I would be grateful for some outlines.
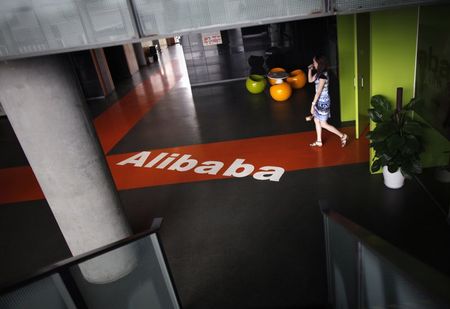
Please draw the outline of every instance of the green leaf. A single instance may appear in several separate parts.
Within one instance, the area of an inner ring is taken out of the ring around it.
[[[371,104],[374,108],[374,113],[377,113],[376,117],[377,117],[382,121],[388,121],[391,119],[393,112],[392,106],[390,102],[384,96],[380,95],[376,95],[371,98]]]
[[[403,132],[414,135],[422,135],[423,131],[422,125],[419,122],[411,120],[406,120],[403,127]]]
[[[413,164],[410,159],[405,159],[403,163],[402,164],[401,168],[402,170],[402,174],[407,178],[411,178],[414,173],[414,169]]]
[[[381,168],[381,164],[380,159],[375,160],[372,164],[371,169],[372,172],[376,172]]]
[[[379,158],[380,162],[381,167],[382,166],[386,166],[388,165],[390,161],[388,159],[387,161],[385,157],[381,157]]]
[[[385,140],[385,136],[381,134],[377,131],[373,131],[370,135],[370,139],[373,141],[378,142],[384,141]]]
[[[387,147],[386,142],[382,141],[380,142],[372,142],[370,146],[374,149],[377,154],[379,152],[382,153],[387,151]]]
[[[378,123],[377,125],[372,132],[371,137],[372,140],[377,141],[381,141],[385,140],[390,136],[394,134],[398,131],[396,126],[395,123],[391,122],[381,122],[383,123]]]
[[[384,160],[386,162],[390,162],[392,160],[393,156],[394,155],[387,152],[385,152],[380,155],[380,159]],[[382,164],[385,165],[387,164]]]
[[[411,135],[407,135],[406,137],[405,135],[406,142],[402,150],[402,153],[407,156],[409,156],[419,152],[421,148],[421,144],[420,142],[415,136]]]
[[[397,164],[393,163],[392,163],[388,165],[388,168],[389,172],[393,173],[397,171],[399,167]]]
[[[371,104],[375,109],[376,110],[382,113],[385,111],[391,111],[392,109],[391,103],[388,100],[388,99],[381,95],[376,95],[371,98]]]
[[[377,123],[382,122],[383,118],[383,114],[374,109],[369,109],[368,112],[368,114],[371,120]]]
[[[413,98],[412,98],[409,103],[404,106],[403,109],[409,110],[411,111],[415,111],[421,107],[422,107],[424,103],[423,99]]]
[[[396,134],[392,135],[387,139],[387,145],[390,151],[393,152],[401,150],[405,143],[405,139],[401,136]]]

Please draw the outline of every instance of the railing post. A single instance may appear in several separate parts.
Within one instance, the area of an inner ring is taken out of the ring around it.
[[[62,269],[59,273],[64,284],[73,301],[74,302],[77,309],[88,309],[88,307],[70,271],[68,268]]]
[[[357,277],[357,299],[358,309],[362,309],[364,308],[363,303],[363,296],[362,298],[363,293],[363,289],[362,285],[363,281],[362,274],[363,274],[362,261],[363,257],[362,256],[362,249],[363,245],[362,244],[359,240],[357,243],[357,263],[356,267],[357,267],[356,271]]]
[[[325,245],[326,257],[327,280],[328,290],[328,300],[329,304],[335,305],[334,290],[335,292],[334,282],[335,282],[332,270],[331,251],[330,247],[329,224],[329,219],[327,215],[329,208],[328,202],[323,200],[319,200],[319,206],[322,213],[324,226]]]

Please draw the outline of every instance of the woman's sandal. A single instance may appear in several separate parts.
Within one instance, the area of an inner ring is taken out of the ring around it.
[[[308,122],[311,121],[314,117],[315,116],[311,115],[306,117],[305,116],[305,120]]]
[[[313,143],[309,145],[312,147],[322,147],[323,143],[322,145],[322,141],[316,141]]]
[[[341,138],[341,147],[345,147],[347,143],[348,139],[348,135],[346,134],[344,134]]]

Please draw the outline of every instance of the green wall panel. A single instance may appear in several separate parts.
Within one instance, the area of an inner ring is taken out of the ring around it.
[[[382,94],[391,100],[395,104],[396,90],[397,87],[403,87],[404,91],[403,93],[405,105],[414,95],[414,81],[416,57],[416,46],[418,14],[418,7],[411,8],[376,12],[371,12],[371,53],[372,57],[371,66],[371,95]]]
[[[371,27],[370,31],[371,45],[371,95],[382,94],[395,103],[397,87],[404,87],[403,100],[405,105],[414,95],[415,88],[416,64],[417,62],[417,87],[416,96],[428,100],[429,106],[425,106],[427,114],[417,115],[419,119],[431,125],[425,131],[424,138],[426,151],[422,154],[422,163],[424,167],[444,165],[448,163],[450,144],[441,127],[435,130],[433,121],[437,119],[442,120],[449,114],[448,88],[450,75],[450,54],[448,49],[450,45],[450,36],[447,31],[450,27],[450,5],[437,6],[413,7],[383,11],[371,12]],[[354,15],[337,16],[338,36],[339,68],[341,103],[341,121],[348,121],[355,120],[356,107],[354,86],[355,64],[355,52]],[[437,97],[445,99],[447,104],[430,104],[436,101]],[[430,110],[433,106],[441,107],[440,111]],[[374,158],[372,149],[369,158]],[[442,112],[442,107],[448,109]],[[371,129],[375,124],[371,123]],[[431,119],[430,115],[436,116]]]
[[[403,86],[403,100],[405,105],[414,95],[414,82],[416,58],[417,33],[418,17],[418,7],[412,7],[401,9],[373,12],[371,14],[371,96],[379,94],[386,96],[395,105],[396,95],[396,89]],[[370,157],[371,163],[374,155],[371,148]],[[371,129],[375,124],[371,123]]]
[[[356,112],[355,107],[355,90],[354,86],[355,66],[355,52],[354,48],[355,44],[354,25],[354,15],[339,15],[337,18],[337,28],[338,50],[339,72],[340,101],[341,117],[341,121],[354,121]]]

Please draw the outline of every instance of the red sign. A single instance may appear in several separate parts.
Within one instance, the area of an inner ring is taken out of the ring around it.
[[[202,34],[202,41],[204,46],[206,46],[222,44],[222,39],[220,31],[215,32],[203,33]]]

